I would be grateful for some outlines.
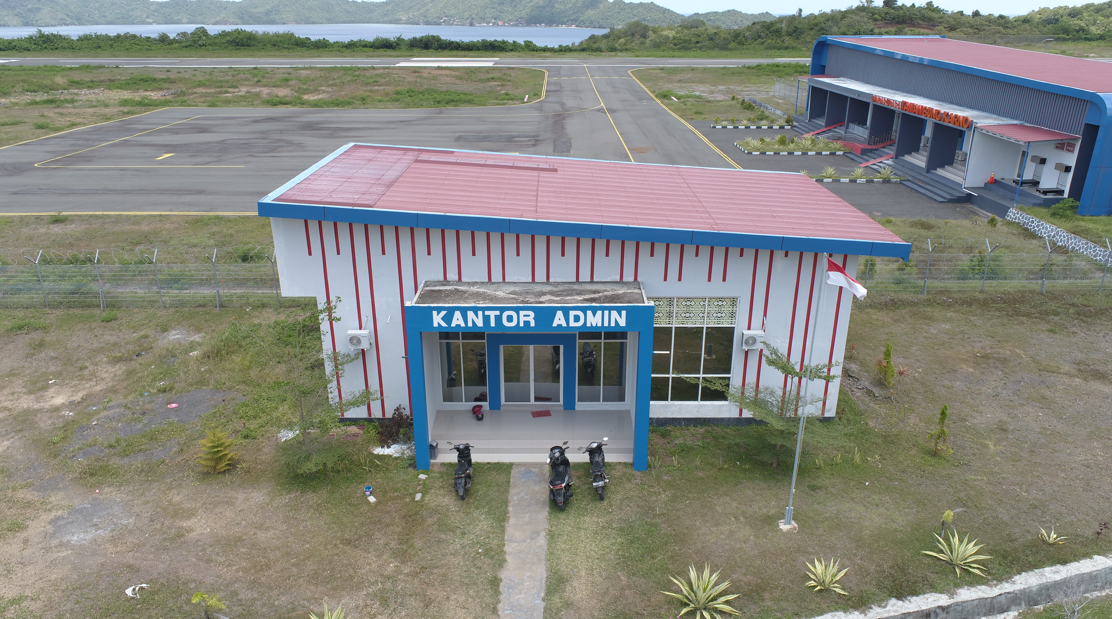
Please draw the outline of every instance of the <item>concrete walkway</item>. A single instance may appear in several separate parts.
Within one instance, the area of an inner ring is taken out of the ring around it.
[[[540,464],[515,464],[512,468],[508,517],[505,536],[506,564],[500,572],[501,582],[501,598],[498,608],[499,616],[517,619],[542,619],[543,615],[546,568],[546,529],[548,509],[547,466]]]

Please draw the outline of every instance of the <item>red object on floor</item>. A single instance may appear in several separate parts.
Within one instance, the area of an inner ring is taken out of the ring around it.
[[[542,410],[538,411],[532,411],[531,414],[533,418],[547,417],[551,417],[552,415],[550,410]]]

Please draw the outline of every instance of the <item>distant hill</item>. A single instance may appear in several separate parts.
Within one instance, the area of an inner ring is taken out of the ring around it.
[[[0,0],[0,26],[114,25],[190,23],[212,25],[356,23],[437,24],[463,25],[493,23],[532,25],[577,25],[582,27],[617,28],[633,20],[652,25],[668,25],[685,21],[685,16],[650,2],[637,3],[620,0],[387,0],[380,2],[360,2],[348,0],[192,0]],[[738,27],[774,18],[771,14],[752,15],[732,10],[694,16],[710,24],[723,27]]]

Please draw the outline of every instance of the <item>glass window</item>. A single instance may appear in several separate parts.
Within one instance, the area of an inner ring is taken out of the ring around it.
[[[651,299],[655,306],[651,396],[653,401],[726,401],[727,392],[702,385],[698,379],[708,377],[729,379],[732,367],[737,306],[737,298],[668,298],[664,299]]]
[[[577,365],[577,397],[579,402],[626,402],[627,344],[628,332],[580,332]]]
[[[440,361],[442,396],[444,402],[488,402],[488,389],[485,333],[462,333],[441,332],[439,336]]]

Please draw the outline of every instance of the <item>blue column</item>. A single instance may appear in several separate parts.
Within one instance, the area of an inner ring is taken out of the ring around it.
[[[425,367],[423,357],[423,346],[422,335],[417,326],[420,322],[416,317],[411,315],[410,306],[405,309],[407,316],[407,353],[410,364],[410,390],[413,408],[411,412],[413,421],[416,463],[417,470],[429,470],[431,461],[429,445],[430,439],[427,409],[425,377]]]
[[[638,349],[637,359],[636,398],[634,425],[634,439],[633,468],[637,471],[643,471],[647,469],[647,455],[649,436],[651,370],[652,356],[653,324],[650,318],[647,325],[640,329],[637,343]]]

